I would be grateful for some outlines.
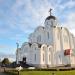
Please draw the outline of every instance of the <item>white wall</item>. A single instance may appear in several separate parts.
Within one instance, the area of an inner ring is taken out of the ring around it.
[[[38,44],[37,43],[33,43],[31,47],[30,60],[32,61],[29,63],[34,64],[39,64],[40,62],[40,49],[38,48]],[[36,55],[36,56],[35,57],[35,55]]]
[[[45,27],[41,26],[37,27],[34,32],[29,35],[29,43],[23,43],[21,49],[18,49],[17,56],[16,54],[17,58],[16,57],[17,61],[22,61],[23,57],[26,57],[27,61],[26,59],[27,63],[33,64],[37,64],[50,65],[56,65],[56,66],[60,64],[63,64],[74,63],[75,61],[72,60],[75,59],[74,56],[72,59],[71,56],[64,56],[64,50],[68,49],[72,48],[70,49],[75,49],[75,39],[73,35],[71,34],[70,33],[68,29],[64,27],[57,27],[57,21],[52,19],[48,20],[46,20],[45,23]],[[51,61],[49,61],[49,60],[49,53],[51,58]],[[51,51],[49,51],[50,46],[52,46],[52,47]],[[43,45],[39,48],[38,44],[39,44]],[[43,53],[44,55],[44,62],[43,59]],[[31,43],[31,46],[28,44]],[[36,55],[36,59],[35,61],[35,57]],[[45,49],[42,48],[45,47]]]

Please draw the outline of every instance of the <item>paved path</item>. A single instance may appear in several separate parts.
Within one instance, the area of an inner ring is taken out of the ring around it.
[[[10,71],[15,69],[12,68],[5,68],[7,67],[3,68],[5,67],[0,67],[0,75],[7,75],[3,72],[6,71]]]
[[[1,72],[0,71],[0,75],[7,75],[5,74]]]
[[[0,75],[7,75],[2,72],[4,72],[4,68],[0,67]]]

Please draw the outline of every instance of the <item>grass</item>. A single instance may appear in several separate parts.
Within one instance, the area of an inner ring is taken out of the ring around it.
[[[72,71],[20,71],[20,75],[75,75],[75,70],[70,70]],[[18,75],[18,72],[8,72],[7,75]],[[56,74],[51,74],[54,73]]]
[[[3,73],[6,75],[16,75],[19,74],[15,71],[16,72],[12,71],[7,71]]]
[[[26,71],[20,72],[20,75],[52,75],[54,72],[54,75],[75,75],[75,70],[71,71]]]

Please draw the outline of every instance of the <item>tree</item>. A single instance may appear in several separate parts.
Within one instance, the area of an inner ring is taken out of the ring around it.
[[[10,62],[8,58],[4,58],[2,61],[2,64],[5,65],[9,65],[10,63]]]

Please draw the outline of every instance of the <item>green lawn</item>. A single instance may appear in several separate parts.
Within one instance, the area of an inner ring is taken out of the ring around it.
[[[28,71],[20,72],[20,75],[52,75],[52,73],[55,73],[55,75],[75,75],[75,70],[73,71],[54,71],[56,72],[52,71]]]
[[[56,73],[53,75],[75,75],[75,70],[71,70],[73,71],[20,71],[20,75],[52,75],[52,73]],[[18,75],[17,71],[16,74],[12,73],[8,73],[7,75]]]

